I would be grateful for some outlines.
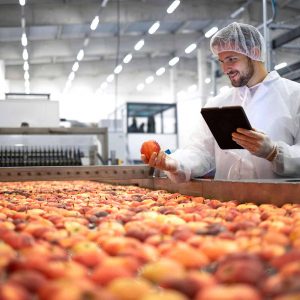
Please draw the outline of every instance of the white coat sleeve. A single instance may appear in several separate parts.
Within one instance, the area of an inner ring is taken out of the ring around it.
[[[214,140],[212,135],[203,118],[200,116],[198,123],[194,131],[190,136],[188,145],[181,149],[176,150],[171,156],[173,158],[177,161],[179,166],[179,170],[175,173],[166,172],[166,175],[173,181],[178,183],[188,181],[193,177],[202,176],[206,174],[215,168]]]
[[[278,153],[272,164],[273,171],[277,174],[281,176],[288,177],[300,177],[300,110],[294,118],[291,125],[293,129],[294,135],[294,141],[293,145],[288,145],[287,143],[280,141],[277,142]]]

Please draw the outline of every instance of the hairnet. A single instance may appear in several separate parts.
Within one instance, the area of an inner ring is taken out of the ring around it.
[[[260,33],[255,27],[251,25],[234,22],[225,27],[217,32],[211,39],[210,44],[210,48],[214,55],[218,55],[220,53],[226,51],[233,51],[245,55],[254,60],[261,61],[265,61],[265,55],[266,51],[264,39]]]

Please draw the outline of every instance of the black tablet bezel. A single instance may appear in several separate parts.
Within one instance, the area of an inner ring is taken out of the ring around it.
[[[243,149],[242,147],[232,140],[232,133],[236,131],[237,128],[242,128],[252,130],[252,127],[250,123],[242,106],[224,106],[222,107],[209,107],[201,109],[201,113],[218,144],[221,149]]]

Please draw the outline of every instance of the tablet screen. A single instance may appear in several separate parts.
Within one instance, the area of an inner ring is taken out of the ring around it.
[[[242,128],[251,130],[252,128],[243,108],[244,107],[238,106],[226,106],[224,107],[216,107],[202,108],[201,113],[212,133],[218,144],[221,149],[243,149],[242,147],[232,140],[232,133],[236,131],[237,128]]]

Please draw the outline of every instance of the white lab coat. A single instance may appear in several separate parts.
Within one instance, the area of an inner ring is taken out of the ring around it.
[[[253,128],[268,135],[270,139],[278,145],[279,152],[275,160],[272,163],[267,160],[253,155],[247,150],[221,150],[212,135],[204,120],[200,115],[199,126],[191,136],[189,145],[185,148],[177,150],[170,155],[180,163],[180,172],[176,175],[167,172],[168,177],[172,180],[177,182],[190,180],[191,177],[202,176],[215,169],[215,179],[267,179],[285,177],[300,177],[300,84],[283,78],[275,71],[271,71],[259,86],[252,97],[248,87],[232,88],[226,92],[215,97],[208,101],[205,107],[242,105]]]

